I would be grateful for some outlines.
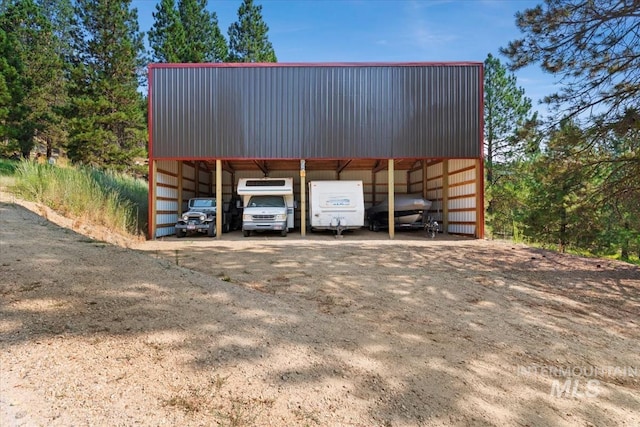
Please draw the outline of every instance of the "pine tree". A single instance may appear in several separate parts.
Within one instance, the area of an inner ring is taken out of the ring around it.
[[[224,62],[227,57],[227,49],[226,42],[220,30],[215,12],[209,13],[206,8],[207,4],[207,0],[179,0],[178,8],[181,25],[184,30],[184,43],[183,47],[180,51],[180,62],[189,63],[218,62]]]
[[[268,25],[263,21],[262,14],[262,6],[254,4],[253,0],[243,0],[238,12],[238,21],[231,24],[228,31],[229,41],[229,62],[250,62],[255,63],[278,62],[272,45],[268,38]]]
[[[162,0],[156,6],[156,12],[153,13],[154,23],[150,31],[148,32],[149,42],[152,52],[152,57],[155,62],[164,63],[178,63],[182,62],[182,51],[185,45],[185,32],[177,9],[174,0]]]
[[[75,47],[78,53],[78,60],[72,72],[73,115],[69,147],[69,155],[73,161],[121,170],[131,168],[135,156],[144,155],[146,129],[138,86],[141,78],[143,43],[137,20],[137,11],[130,8],[130,0],[78,0],[75,7],[79,25],[75,34]]]
[[[506,163],[524,154],[524,142],[520,137],[519,132],[531,117],[531,100],[525,96],[523,88],[517,86],[516,77],[501,64],[499,59],[489,54],[484,63],[484,112],[487,182],[490,186],[496,183],[498,177],[494,175],[494,163]]]
[[[640,114],[640,33],[640,6],[637,0],[613,1],[571,0],[547,0],[543,4],[516,14],[516,24],[524,34],[522,38],[511,42],[501,51],[511,59],[511,69],[518,69],[538,62],[545,71],[560,77],[559,91],[545,99],[562,112],[556,116],[581,120],[586,118],[596,127],[605,128],[619,122],[630,108]],[[636,128],[640,127],[640,123],[635,123]]]
[[[486,155],[486,197],[488,201],[487,214],[487,229],[492,234],[502,233],[509,235],[515,232],[514,222],[515,210],[521,203],[518,192],[522,184],[518,177],[522,167],[522,161],[532,149],[530,141],[535,140],[535,132],[537,119],[535,115],[531,116],[531,100],[524,95],[524,90],[517,86],[516,77],[508,72],[499,59],[489,54],[485,61],[484,84],[484,136]],[[533,131],[533,137],[529,135]]]
[[[4,61],[1,66],[5,85],[9,92],[5,100],[10,100],[6,108],[5,137],[16,140],[23,156],[28,157],[37,137],[47,142],[48,152],[55,142],[60,143],[64,136],[61,114],[61,108],[66,102],[64,68],[58,47],[58,40],[51,23],[40,6],[31,0],[17,0],[8,3],[0,18],[0,22],[4,35],[1,41]]]
[[[578,162],[580,169],[591,171],[600,178],[589,182],[588,200],[604,200],[615,212],[616,223],[628,224],[629,230],[617,232],[614,226],[603,240],[607,241],[613,235],[640,236],[640,225],[627,219],[638,216],[637,202],[640,198],[640,65],[640,18],[638,1],[548,0],[543,4],[516,14],[516,23],[524,36],[510,43],[502,52],[510,58],[512,70],[538,63],[542,69],[558,77],[558,91],[544,99],[557,112],[551,122],[558,123],[558,118],[569,118],[584,129],[584,141],[573,154],[573,161]],[[612,149],[612,142],[622,143],[623,149]],[[623,239],[617,239],[630,248]],[[629,250],[623,248],[623,254]]]

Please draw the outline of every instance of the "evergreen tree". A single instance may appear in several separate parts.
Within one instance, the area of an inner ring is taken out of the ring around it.
[[[519,132],[525,125],[531,114],[531,100],[524,95],[524,89],[517,86],[516,77],[501,64],[499,59],[489,54],[484,63],[484,132],[486,155],[487,183],[490,186],[495,184],[498,178],[494,173],[494,163],[507,163],[524,154],[524,142]]]
[[[278,62],[272,45],[268,38],[268,25],[263,21],[262,14],[262,6],[254,4],[253,0],[243,0],[238,12],[238,21],[230,25],[228,32],[229,40],[229,62],[249,62],[253,63]]]
[[[545,150],[530,163],[527,184],[526,208],[523,212],[524,234],[529,238],[540,243],[554,245],[563,253],[568,247],[583,248],[596,239],[602,224],[598,219],[598,212],[594,207],[597,203],[589,197],[591,187],[598,178],[594,172],[583,167],[576,155],[585,145],[587,140],[584,132],[572,120],[564,120],[558,129],[553,131],[546,145]]]
[[[132,166],[134,157],[144,155],[146,136],[145,120],[141,106],[141,94],[137,91],[141,77],[143,44],[137,21],[137,11],[130,8],[130,0],[76,0],[76,14],[78,21],[74,42],[78,60],[72,72],[72,87],[73,103],[69,155],[73,161],[121,170]]]
[[[24,98],[23,84],[22,79],[24,65],[20,56],[16,50],[16,44],[13,32],[6,33],[9,28],[5,25],[6,14],[2,12],[0,27],[0,138],[4,142],[2,151],[6,154],[11,154],[15,151],[20,149],[15,132],[15,123],[21,119],[24,114],[17,114]]]
[[[633,244],[633,236],[640,236],[640,225],[632,219],[638,216],[637,202],[640,198],[640,86],[640,23],[637,0],[616,1],[568,0],[564,1],[546,0],[544,4],[517,14],[516,22],[523,34],[522,38],[509,43],[508,47],[501,50],[512,60],[511,69],[517,69],[536,63],[559,78],[559,90],[545,99],[559,113],[555,117],[567,117],[584,127],[584,142],[574,153],[574,161],[580,165],[580,170],[592,172],[597,178],[591,180],[587,197],[606,217],[610,225],[606,233],[598,237],[596,242],[599,247],[604,243],[617,245],[625,258]],[[601,208],[594,204],[599,201],[610,208]]]
[[[484,64],[484,129],[486,178],[487,226],[489,233],[510,235],[515,231],[514,222],[515,208],[520,205],[518,191],[521,185],[519,174],[523,158],[532,151],[531,142],[535,140],[536,116],[531,116],[531,100],[524,95],[524,89],[517,86],[516,77],[501,64],[499,59],[489,54]]]
[[[184,33],[184,43],[182,49],[180,49],[180,62],[189,63],[216,62],[224,62],[227,57],[227,49],[226,42],[220,30],[215,12],[209,13],[206,8],[207,4],[207,0],[179,0],[178,8],[180,20]]]
[[[178,63],[182,62],[182,51],[185,45],[185,32],[175,4],[174,0],[162,0],[156,6],[156,12],[153,13],[154,23],[148,34],[149,42],[152,52],[152,58],[155,62],[164,63]]]
[[[576,0],[547,0],[543,4],[516,14],[516,23],[524,35],[521,39],[510,42],[507,48],[501,50],[511,59],[513,69],[521,68],[538,62],[544,70],[560,77],[561,90],[546,99],[550,104],[564,111],[559,117],[568,117],[578,121],[587,117],[596,128],[607,128],[621,121],[630,109],[640,115],[640,33],[639,4],[637,0],[610,1]],[[640,127],[640,121],[632,124],[636,129]]]
[[[46,142],[48,147],[64,139],[62,121],[60,113],[65,101],[64,67],[57,48],[58,42],[51,23],[44,14],[42,8],[32,0],[18,0],[5,3],[6,8],[0,18],[0,22],[4,35],[1,41],[4,60],[1,66],[4,83],[9,88],[9,104],[4,106],[7,112],[5,125],[6,137],[16,140],[23,156],[28,157],[37,137]]]

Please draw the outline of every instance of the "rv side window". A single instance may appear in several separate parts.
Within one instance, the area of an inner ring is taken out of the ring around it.
[[[284,199],[282,196],[268,195],[259,195],[253,196],[249,199],[248,207],[285,207]]]
[[[247,180],[246,185],[248,187],[262,187],[266,186],[273,187],[284,187],[285,185],[285,180]]]

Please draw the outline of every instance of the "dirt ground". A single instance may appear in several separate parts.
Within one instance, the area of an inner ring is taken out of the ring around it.
[[[239,233],[224,234],[224,241],[201,237],[134,242],[60,217],[36,205],[15,201],[5,193],[0,208],[0,426],[127,426],[131,425],[236,426],[605,426],[640,426],[640,268],[617,262],[558,254],[507,243],[440,236],[429,240],[421,232],[397,233],[395,240],[363,230],[338,239],[330,235],[241,237]]]

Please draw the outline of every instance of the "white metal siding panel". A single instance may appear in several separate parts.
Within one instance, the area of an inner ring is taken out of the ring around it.
[[[177,199],[177,189],[172,188],[162,187],[158,186],[157,189],[156,193],[157,197],[168,198]],[[158,200],[159,203],[162,200]]]
[[[427,178],[431,178],[442,175],[443,167],[442,161],[437,163],[432,165],[427,166]]]
[[[475,160],[471,159],[450,159],[449,162],[449,173],[453,175],[456,171],[472,166],[474,166],[475,162]]]
[[[463,185],[448,188],[449,189],[449,197],[455,197],[469,195],[475,195],[475,183],[471,183]]]
[[[177,175],[178,169],[178,162],[169,160],[160,160],[155,163],[157,164],[156,165],[157,169],[166,171]]]
[[[476,226],[474,225],[456,224],[449,224],[448,230],[449,228],[449,233],[458,234],[475,235]]]
[[[437,189],[442,188],[443,182],[442,178],[436,178],[429,181],[428,180],[427,188],[430,189]]]
[[[167,224],[174,224],[176,223],[178,218],[177,213],[175,214],[161,214],[157,215],[158,225]],[[173,229],[174,231],[175,233],[175,229]],[[167,227],[162,227],[165,228]]]
[[[193,180],[195,179],[195,168],[190,164],[184,163],[183,165],[183,169],[182,173],[183,177]]]
[[[475,209],[476,205],[476,199],[474,194],[473,196],[464,198],[452,199],[448,201],[449,209]]]
[[[362,180],[363,182],[367,182],[371,180],[371,172],[362,170],[344,170],[340,175],[340,180]]]
[[[469,170],[461,172],[450,174],[449,179],[449,185],[452,185],[457,184],[462,182],[475,180],[475,169],[471,169],[473,170]]]
[[[476,218],[476,216],[475,211],[463,211],[459,212],[450,212],[449,215],[450,222],[475,222]]]
[[[307,171],[306,174],[306,178],[307,182],[315,180],[334,180],[336,176],[336,175],[335,171],[328,170],[326,171],[313,170],[315,171]]]
[[[157,183],[161,184],[165,184],[177,187],[178,183],[177,177],[169,175],[159,172],[156,177],[156,179]]]
[[[178,206],[177,200],[175,201],[163,200],[158,200],[156,205],[158,211],[173,211],[177,212],[177,208]]]

